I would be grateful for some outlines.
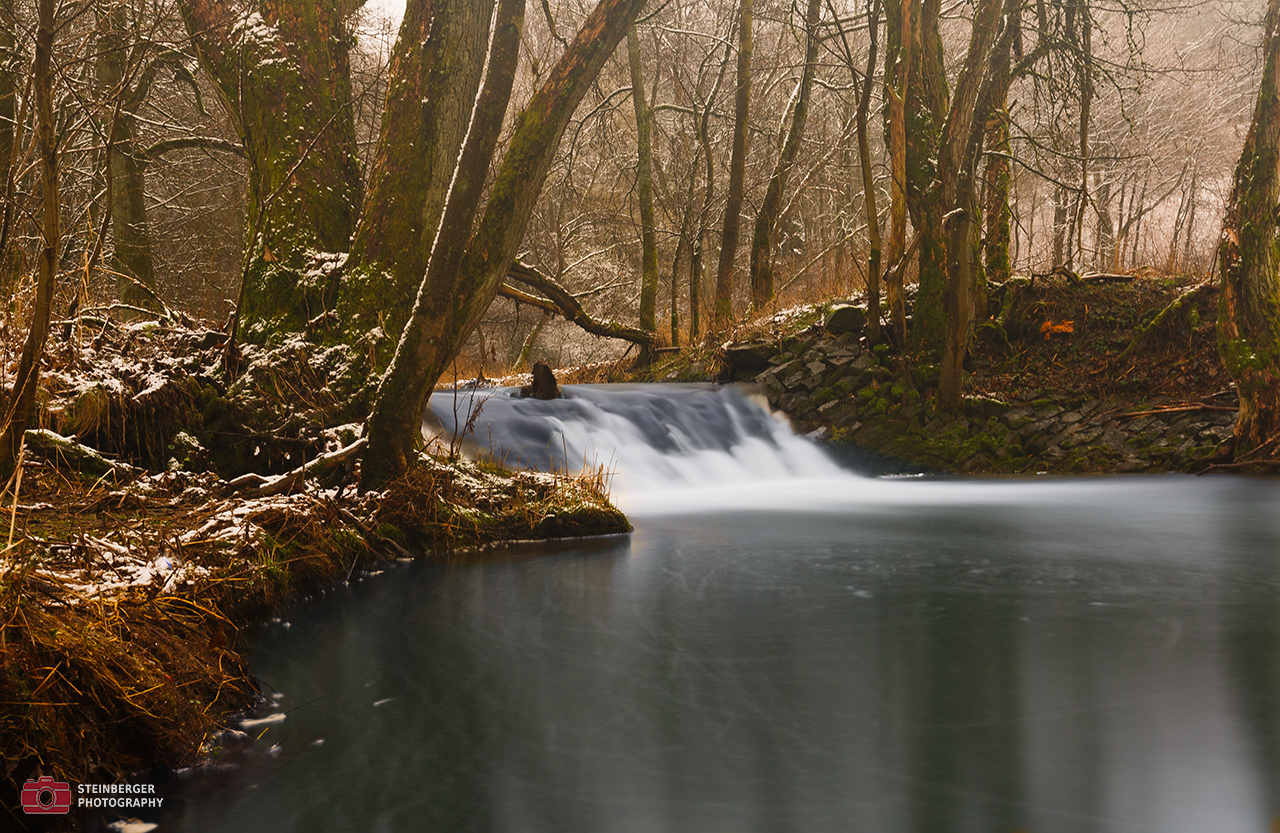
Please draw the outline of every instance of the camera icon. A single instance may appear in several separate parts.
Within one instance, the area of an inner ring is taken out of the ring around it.
[[[29,779],[25,782],[21,794],[21,806],[26,814],[68,814],[71,804],[71,791],[68,783],[54,780],[51,776],[42,776],[39,780]]]

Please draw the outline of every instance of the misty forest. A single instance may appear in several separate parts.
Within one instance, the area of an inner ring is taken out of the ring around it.
[[[902,721],[907,779],[867,793],[872,804],[904,790],[901,828],[1069,829],[1036,812],[1103,799],[1066,785],[1049,798],[961,808],[950,790],[1031,795],[1042,776],[1008,762],[1030,754],[969,730],[974,713],[1007,715],[1016,687],[960,681],[922,657],[948,656],[994,680],[1010,680],[1035,571],[1065,598],[1127,586],[1169,618],[1198,581],[1161,560],[1226,558],[1217,582],[1254,589],[1197,633],[1224,634],[1228,687],[1242,686],[1244,733],[1261,743],[1232,802],[1168,786],[1153,791],[1164,818],[1253,820],[1280,818],[1280,589],[1274,576],[1273,482],[1280,450],[1280,0],[406,0],[0,0],[0,474],[7,539],[0,563],[4,802],[21,825],[25,778],[114,781],[230,751],[264,764],[247,737],[271,707],[244,634],[299,602],[414,560],[447,565],[497,543],[636,533],[630,552],[674,552],[705,533],[690,517],[740,519],[683,570],[717,575],[713,552],[767,552],[809,566],[827,544],[796,548],[819,528],[858,572],[862,536],[902,560],[855,593],[925,686]],[[290,822],[241,794],[225,807],[183,810],[187,830]],[[942,630],[908,631],[904,605],[953,593],[969,599]],[[493,799],[487,760],[460,775],[481,798],[430,805],[448,830]],[[540,757],[524,774],[549,796],[591,792]],[[502,608],[514,633],[549,613],[518,593]],[[818,799],[792,808],[802,830],[847,813]],[[566,829],[549,808],[532,827],[488,817],[474,829]],[[1049,567],[1025,553],[1077,549],[1087,567]],[[542,677],[518,684],[591,718]],[[486,691],[489,670],[459,660],[449,673]],[[1216,524],[1240,533],[1224,551],[1196,537]],[[1046,544],[1020,544],[1013,530],[1037,515]],[[518,664],[518,640],[489,645],[491,661]],[[990,763],[975,786],[950,754]],[[830,588],[797,577],[799,596],[821,600]],[[1136,559],[1105,569],[1090,559],[1103,550]],[[618,777],[662,781],[670,762]],[[1128,479],[1025,479],[1042,474],[1128,475]],[[998,588],[962,572],[957,565],[1000,573]],[[477,699],[476,726],[507,720]],[[880,505],[895,507],[871,526],[848,526]],[[708,636],[709,663],[738,649]],[[605,543],[593,564],[626,572]],[[730,776],[707,789],[734,805]],[[798,726],[795,737],[826,744],[824,730]],[[1139,473],[1218,474],[1216,478],[1138,478]],[[840,645],[855,666],[872,648]],[[675,828],[697,829],[689,803]],[[770,511],[788,520],[751,532]],[[1185,714],[1225,714],[1196,701]],[[370,633],[368,656],[390,649]],[[967,506],[959,522],[937,506]]]

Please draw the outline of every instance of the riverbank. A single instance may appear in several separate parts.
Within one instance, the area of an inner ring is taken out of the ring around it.
[[[979,474],[1271,471],[1268,449],[1238,454],[1231,441],[1239,399],[1217,356],[1214,333],[1217,287],[1201,280],[1112,274],[1096,280],[1054,275],[1014,279],[989,291],[991,319],[979,327],[965,379],[966,398],[959,414],[936,408],[937,367],[883,343],[870,349],[863,334],[865,309],[858,298],[792,309],[738,328],[727,342],[714,349],[685,348],[639,370],[593,371],[594,377],[676,381],[717,380],[756,384],[772,408],[788,416],[797,432],[832,445],[837,456],[858,456],[872,472],[905,470]]]
[[[268,619],[293,601],[335,584],[360,580],[395,560],[464,558],[507,541],[612,534],[630,530],[628,520],[609,502],[607,474],[514,473],[463,458],[448,437],[429,446],[404,478],[379,493],[356,493],[359,425],[343,422],[337,381],[354,371],[342,355],[296,342],[260,354],[235,384],[222,381],[217,334],[152,324],[104,326],[97,341],[65,346],[46,376],[37,430],[28,433],[23,461],[0,495],[6,545],[0,564],[0,751],[3,755],[0,803],[3,829],[79,830],[84,815],[27,816],[18,799],[25,780],[47,776],[73,784],[119,783],[145,772],[198,767],[215,759],[232,716],[253,706],[260,697],[240,636],[243,627]]]
[[[0,581],[4,675],[0,679],[0,740],[5,768],[4,808],[18,829],[72,829],[79,821],[63,817],[23,817],[17,794],[26,779],[47,775],[72,783],[116,783],[149,769],[195,767],[214,756],[228,716],[251,707],[259,695],[237,634],[245,626],[269,618],[292,601],[326,587],[377,574],[386,562],[420,557],[453,558],[507,541],[615,533],[630,530],[626,519],[609,504],[602,479],[508,472],[461,459],[423,457],[405,478],[380,493],[362,494],[309,482],[284,495],[223,495],[229,486],[215,476],[180,472],[143,476],[122,484],[84,478],[44,463],[25,466],[15,511],[5,513],[14,526],[9,568]]]

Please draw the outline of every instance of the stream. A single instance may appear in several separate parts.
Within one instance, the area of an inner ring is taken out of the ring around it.
[[[252,666],[285,719],[253,728],[263,736],[233,767],[168,789],[160,831],[414,831],[554,833],[913,831],[1187,833],[1267,831],[1280,807],[1280,484],[1264,479],[1167,477],[993,480],[864,477],[844,470],[738,389],[707,386],[566,386],[567,399],[544,403],[484,392],[433,396],[431,429],[511,462],[572,471],[603,464],[615,471],[614,494],[637,528],[632,535],[508,547],[481,564],[401,564],[301,603],[253,635]]]

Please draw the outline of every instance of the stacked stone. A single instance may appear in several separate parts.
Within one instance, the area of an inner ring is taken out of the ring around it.
[[[961,417],[937,412],[922,400],[914,384],[896,378],[874,353],[861,347],[855,330],[833,335],[829,331],[792,340],[784,347],[764,342],[727,346],[726,353],[737,378],[757,381],[773,408],[786,413],[801,431],[835,437],[921,466],[968,472],[1196,471],[1233,433],[1235,410],[1225,406],[1206,406],[1189,409],[1175,402],[1155,400],[1138,407],[1111,400],[1078,401],[1046,399],[1016,406],[981,396],[967,399]]]

